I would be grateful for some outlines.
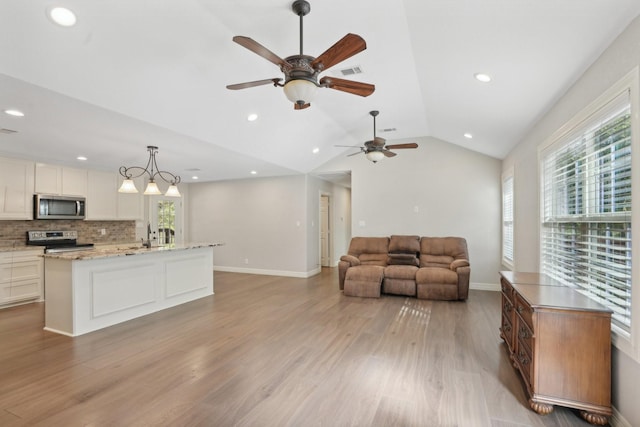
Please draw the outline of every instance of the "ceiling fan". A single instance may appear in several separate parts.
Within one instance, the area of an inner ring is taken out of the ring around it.
[[[376,136],[376,117],[380,112],[376,110],[373,110],[368,113],[373,117],[373,133],[374,137],[371,141],[366,141],[362,147],[356,146],[352,146],[336,145],[336,147],[356,147],[360,148],[360,151],[355,153],[350,154],[347,156],[353,156],[361,153],[365,153],[367,159],[375,163],[385,157],[393,157],[397,154],[389,150],[394,149],[413,149],[418,147],[418,143],[409,143],[386,145],[386,139]]]
[[[280,83],[283,79],[278,77],[274,78],[236,84],[225,86],[229,89],[236,90],[268,84],[272,84],[276,87],[283,87],[285,94],[290,101],[294,103],[294,109],[298,110],[309,107],[318,87],[325,87],[365,97],[373,93],[375,89],[375,85],[327,76],[323,77],[318,81],[318,74],[366,49],[366,43],[360,36],[349,33],[316,58],[303,54],[303,17],[310,12],[310,4],[305,0],[295,0],[292,5],[293,12],[299,16],[300,28],[300,53],[283,59],[249,37],[239,36],[233,37],[233,41],[259,55],[278,66],[284,74],[284,84]]]

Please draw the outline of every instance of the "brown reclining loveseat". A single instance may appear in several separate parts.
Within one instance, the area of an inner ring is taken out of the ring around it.
[[[347,255],[342,256],[339,263],[339,286],[345,295],[365,297],[379,297],[382,293],[399,295],[414,296],[420,299],[447,300],[466,300],[468,296],[470,273],[470,267],[466,239],[458,237],[425,237],[402,235],[393,235],[389,237],[356,237],[352,238]]]

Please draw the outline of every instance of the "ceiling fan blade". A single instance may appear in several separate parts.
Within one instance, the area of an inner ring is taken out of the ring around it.
[[[387,157],[392,157],[396,156],[396,153],[394,153],[388,150],[384,149],[383,151],[382,149],[383,154]]]
[[[272,83],[276,87],[282,79],[280,78],[273,78],[271,79],[267,79],[256,81],[242,83],[229,85],[226,86],[227,89],[236,90],[248,88],[267,84]]]
[[[365,151],[361,149],[361,151],[358,151],[358,152],[347,155],[347,157],[349,157],[360,154],[364,152]]]
[[[386,140],[383,138],[379,137],[375,137],[372,145],[376,147],[381,147],[385,145]]]
[[[301,105],[297,103],[294,103],[294,110],[298,110],[305,109],[309,107],[310,107],[310,103],[308,103]]]
[[[385,147],[388,149],[404,149],[417,148],[419,144],[415,143],[405,143],[403,144],[399,144],[389,145]]]
[[[313,69],[322,71],[328,69],[333,66],[366,49],[366,42],[358,35],[349,33],[314,60],[310,64]]]
[[[357,148],[361,148],[360,146],[354,145],[334,145],[334,147],[340,147]]]
[[[371,84],[348,80],[331,77],[326,76],[320,79],[320,85],[328,88],[342,91],[354,94],[365,97],[371,95],[375,90],[375,86]]]
[[[235,36],[232,40],[237,43],[249,50],[261,56],[274,64],[286,69],[290,69],[291,65],[271,51],[259,43],[248,37],[242,36]]]

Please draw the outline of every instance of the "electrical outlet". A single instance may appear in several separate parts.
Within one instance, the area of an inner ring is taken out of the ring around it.
[[[100,234],[102,235],[106,235],[106,230],[107,229],[103,228],[101,229],[100,230]]]
[[[245,264],[248,264],[249,263],[249,259],[247,258],[245,258],[244,261]]]

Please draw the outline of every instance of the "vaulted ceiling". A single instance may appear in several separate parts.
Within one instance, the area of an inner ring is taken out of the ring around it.
[[[377,132],[388,141],[429,135],[498,158],[504,157],[526,132],[640,12],[639,0],[332,0],[312,1],[310,14],[304,18],[304,53],[316,57],[349,32],[365,38],[367,49],[321,74],[376,84],[375,93],[366,98],[322,88],[310,109],[295,111],[280,89],[269,85],[237,91],[225,89],[228,84],[282,76],[277,66],[231,41],[236,34],[250,37],[282,57],[299,53],[298,17],[292,12],[290,0],[157,0],[150,2],[123,0],[97,1],[66,0],[48,1],[7,0],[0,2],[0,111],[12,108],[25,112],[24,118],[0,114],[0,154],[89,168],[117,170],[118,166],[145,163],[147,145],[159,146],[158,163],[189,182],[194,174],[203,181],[251,177],[252,170],[263,176],[310,172],[333,157],[354,152],[334,145],[360,145],[373,136],[370,110],[379,110]],[[47,18],[47,9],[57,5],[67,7],[77,14],[77,24],[67,29],[54,24]],[[489,84],[475,81],[474,73],[487,73],[493,78]],[[346,77],[342,70],[358,67],[362,73]],[[258,115],[256,122],[246,120],[250,112]],[[89,159],[80,164],[75,158],[81,154]]]

